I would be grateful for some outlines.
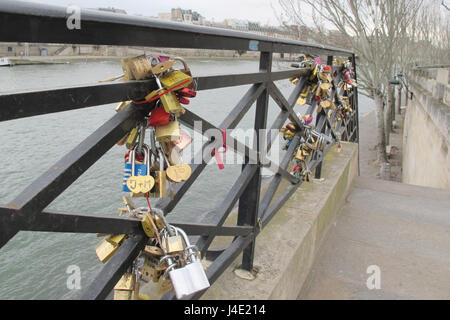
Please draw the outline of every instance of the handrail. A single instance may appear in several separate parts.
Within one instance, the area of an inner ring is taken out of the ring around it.
[[[288,52],[307,53],[319,55],[351,55],[352,51],[317,44],[269,37],[244,32],[158,20],[154,19],[85,9],[81,9],[81,30],[69,30],[66,26],[67,15],[65,7],[10,0],[2,0],[0,4],[0,13],[3,17],[6,28],[0,28],[0,41],[36,42],[47,43],[69,43],[105,45],[133,45],[151,47],[187,48],[206,49],[264,51],[269,52]],[[36,27],[51,31],[43,33],[35,30]]]

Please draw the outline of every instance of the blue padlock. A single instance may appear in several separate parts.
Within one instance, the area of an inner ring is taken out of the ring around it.
[[[147,168],[149,161],[149,156],[147,151],[144,147],[145,157],[145,164],[136,164],[135,162],[135,158],[136,152],[135,154],[135,149],[131,150],[127,161],[125,164],[124,173],[123,184],[123,188],[121,189],[125,192],[131,192],[128,187],[126,183],[130,176],[131,178],[133,165],[134,165],[134,176],[146,176],[147,174]]]

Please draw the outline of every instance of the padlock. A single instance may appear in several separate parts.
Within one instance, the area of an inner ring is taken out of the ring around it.
[[[127,238],[126,237],[125,233],[121,235],[110,235],[100,243],[99,243],[95,249],[96,253],[97,256],[102,263],[106,263],[116,252],[125,238]]]
[[[156,281],[157,283],[162,275],[163,275],[165,268],[159,266],[159,259],[155,257],[147,256],[146,256],[144,260],[144,263],[142,267],[141,278],[143,281],[148,282],[152,281],[156,283]]]
[[[123,191],[128,192],[132,192],[133,196],[140,194],[144,194],[149,192],[155,184],[155,180],[150,174],[150,155],[148,145],[143,145],[145,164],[136,164],[136,151],[134,150],[130,151],[129,161],[125,165],[125,171],[124,180]]]
[[[161,149],[158,149],[159,161],[159,171],[155,171],[155,184],[153,188],[149,194],[149,197],[154,198],[166,198],[167,196],[167,182],[166,173],[164,169],[164,160]]]
[[[158,107],[154,109],[151,112],[148,122],[148,126],[156,127],[161,126],[167,125],[170,121],[171,115],[167,112],[166,112],[164,107]]]
[[[192,77],[179,70],[174,70],[167,73],[160,77],[160,80],[162,85],[165,89],[169,89],[180,90],[183,88],[187,87],[192,83],[193,79]]]
[[[152,67],[152,74],[154,75],[158,75],[172,68],[175,63],[175,61],[173,60],[166,60],[168,61],[163,61],[153,66]]]
[[[127,149],[131,150],[135,147],[138,136],[138,127],[137,129],[136,127],[132,129],[128,137],[126,144]]]
[[[161,258],[164,254],[164,253],[162,249],[156,246],[152,246],[148,245],[144,248],[143,253],[144,254],[148,256]],[[153,219],[155,220],[157,216],[156,215]]]
[[[129,80],[141,80],[146,79],[151,77],[152,73],[152,67],[151,63],[146,55],[141,55],[133,58],[121,59],[122,68],[126,79]]]
[[[168,274],[171,280],[177,299],[180,299],[211,287],[198,255],[198,250],[196,250],[195,246],[191,246],[188,238],[184,231],[179,228],[173,227],[181,235],[186,245],[184,253],[185,257],[185,266],[181,268],[176,268],[168,269]]]
[[[162,245],[164,250],[169,254],[179,253],[183,251],[185,249],[184,248],[181,236],[177,235],[173,236],[169,236],[162,238]]]
[[[190,103],[190,100],[184,97],[180,96],[178,96],[178,101],[179,99],[180,104],[187,105]]]
[[[183,113],[183,108],[180,103],[174,91],[167,92],[163,87],[159,78],[155,76],[155,80],[159,88],[156,92],[158,95],[163,94],[160,98],[160,100],[164,108],[167,113],[173,113],[171,114],[179,115]]]
[[[175,57],[173,60],[181,62],[183,65],[184,69],[181,69],[179,70],[187,75],[192,77],[192,75],[191,71],[186,62],[183,58],[179,57]]]
[[[119,281],[114,288],[114,300],[131,300],[132,298],[133,291],[135,287],[136,282],[135,275],[132,273],[125,273]]]
[[[187,88],[180,89],[182,90],[177,91],[177,94],[184,97],[192,98],[196,97],[197,93],[197,92],[191,89]]]
[[[167,124],[163,126],[156,127],[155,130],[156,140],[160,142],[169,142],[176,141],[180,139],[180,127],[179,122],[175,120],[176,121],[171,121]]]
[[[125,144],[129,137],[130,133],[131,132],[127,132],[117,143],[118,146],[123,146]]]
[[[176,71],[176,75],[175,76],[180,79],[179,83],[183,83],[184,82],[185,84],[184,84],[180,86],[177,84],[177,89],[175,90],[180,90],[181,88],[185,88],[194,89],[195,85],[195,84],[192,78],[192,74],[191,71],[186,62],[183,58],[179,57],[176,57],[172,60],[179,61],[183,64],[183,69],[178,70],[174,70]],[[170,81],[174,81],[173,75],[166,75],[170,78]],[[186,82],[187,80],[188,82],[186,86]],[[186,80],[182,80],[182,79],[186,79]],[[179,73],[181,72],[182,74]],[[188,79],[190,80],[189,82]]]
[[[190,166],[187,164],[176,164],[178,165],[173,165],[168,167],[166,170],[166,174],[168,179],[173,182],[179,183],[179,182],[188,180],[191,175],[192,170]]]
[[[150,213],[146,212],[144,212],[144,216],[141,222],[142,227],[146,235],[150,238],[154,238],[157,231],[159,230],[155,230],[153,218]]]

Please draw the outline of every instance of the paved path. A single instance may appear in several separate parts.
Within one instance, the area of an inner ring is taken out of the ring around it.
[[[298,299],[450,299],[450,192],[442,190],[359,177],[355,182],[355,187],[324,240],[315,263]],[[367,274],[367,268],[373,265],[379,266],[381,273],[381,290],[368,290],[366,283],[371,274]]]

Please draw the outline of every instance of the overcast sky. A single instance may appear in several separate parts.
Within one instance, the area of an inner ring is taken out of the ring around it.
[[[28,1],[65,6],[77,5],[83,8],[102,7],[112,7],[126,10],[130,14],[141,14],[147,16],[157,16],[158,13],[169,12],[171,8],[191,9],[198,12],[207,19],[218,22],[228,18],[248,20],[264,24],[279,25],[272,7],[279,8],[278,0],[181,0],[162,0],[158,1],[150,0],[30,0]]]

